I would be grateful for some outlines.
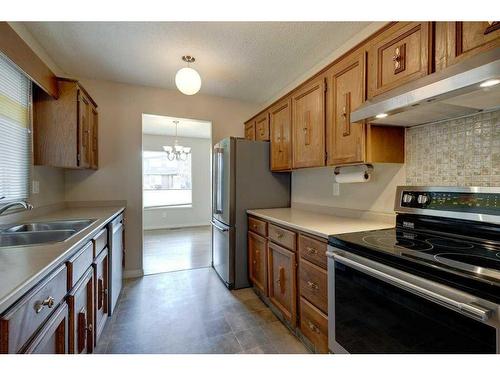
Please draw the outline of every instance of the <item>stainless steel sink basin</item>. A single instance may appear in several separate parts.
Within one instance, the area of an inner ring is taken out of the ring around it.
[[[64,241],[86,228],[96,220],[90,219],[82,219],[80,220],[65,220],[45,222],[38,222],[10,225],[0,229],[0,247],[17,246],[24,246]]]
[[[94,221],[89,219],[85,219],[83,220],[66,220],[62,221],[42,222],[28,223],[16,225],[4,229],[3,233],[20,232],[38,232],[43,231],[66,230],[70,230],[79,231],[91,224]]]
[[[58,230],[56,231],[38,231],[40,232],[2,233],[0,235],[0,247],[15,246],[23,246],[47,243],[54,242],[59,242],[63,241],[67,239],[77,232],[74,230]]]

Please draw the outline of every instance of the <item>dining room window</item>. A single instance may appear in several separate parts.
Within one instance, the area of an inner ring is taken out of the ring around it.
[[[29,182],[31,162],[31,81],[22,71],[4,55],[0,52],[0,204],[28,198],[29,194]]]
[[[191,173],[192,167],[191,158],[191,154],[188,154],[185,160],[177,159],[169,160],[165,152],[157,151],[143,151],[143,187],[144,207],[190,206],[192,203],[192,177]]]

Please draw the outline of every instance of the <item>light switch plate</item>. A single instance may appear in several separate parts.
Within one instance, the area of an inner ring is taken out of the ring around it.
[[[39,194],[39,181],[33,180],[32,183],[32,193],[35,194]]]
[[[339,196],[340,194],[340,184],[334,182],[333,185],[333,196]]]

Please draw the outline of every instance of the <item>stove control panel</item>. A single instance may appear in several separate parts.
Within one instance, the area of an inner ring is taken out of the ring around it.
[[[443,191],[437,191],[438,188],[433,188],[428,191],[422,191],[402,190],[400,194],[400,201],[396,204],[403,208],[410,208],[432,210],[460,212],[494,215],[500,216],[500,193],[492,192],[474,192],[446,191],[447,189],[443,187]]]

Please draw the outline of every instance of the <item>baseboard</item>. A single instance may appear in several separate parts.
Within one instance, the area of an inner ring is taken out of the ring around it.
[[[136,278],[144,276],[144,272],[142,268],[141,269],[129,270],[125,270],[123,274],[123,278],[125,279]]]

